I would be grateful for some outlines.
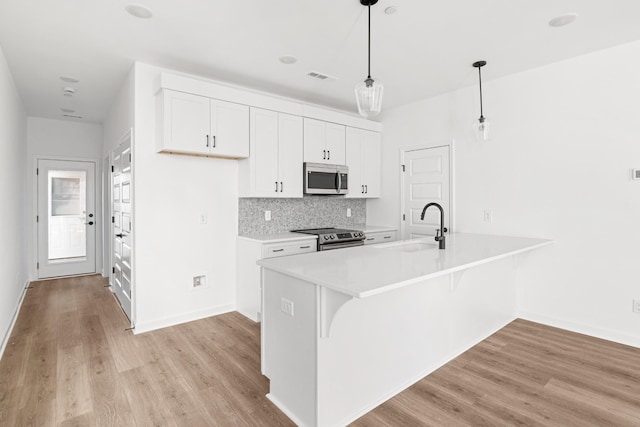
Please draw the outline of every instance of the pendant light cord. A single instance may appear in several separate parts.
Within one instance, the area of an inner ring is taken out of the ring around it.
[[[371,1],[369,1],[368,4],[368,76],[369,80],[371,78],[371,74],[370,70],[371,66]]]
[[[480,118],[484,118],[483,115],[483,100],[482,91],[482,87],[481,68],[483,67],[478,67],[479,75],[479,80],[480,96],[480,100],[481,114]]]

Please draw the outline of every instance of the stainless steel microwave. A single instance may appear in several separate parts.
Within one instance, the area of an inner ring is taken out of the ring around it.
[[[343,195],[348,193],[348,167],[344,165],[336,165],[316,163],[304,163],[304,194],[327,195]]]

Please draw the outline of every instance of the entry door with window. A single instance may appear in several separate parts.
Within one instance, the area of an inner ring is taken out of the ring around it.
[[[95,251],[96,227],[95,204],[95,163],[82,161],[69,161],[38,159],[37,166],[37,242],[38,249],[37,270],[39,279],[55,277],[95,273],[96,269]]]
[[[110,285],[128,318],[132,319],[132,218],[131,147],[130,135],[113,151],[112,194],[112,271]]]
[[[435,231],[440,225],[440,211],[435,207],[430,207],[425,214],[424,222],[420,217],[423,209],[426,204],[433,202],[440,204],[444,210],[444,227],[450,228],[451,209],[450,196],[450,146],[437,147],[403,151],[403,163],[405,168],[402,181],[402,192],[404,221],[402,223],[402,239],[410,239],[431,236],[435,236]]]

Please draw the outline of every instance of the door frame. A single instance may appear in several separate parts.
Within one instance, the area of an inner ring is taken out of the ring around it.
[[[449,220],[449,228],[448,233],[454,233],[456,229],[455,217],[455,163],[454,159],[455,149],[455,139],[435,144],[411,146],[400,147],[400,166],[399,170],[400,176],[400,199],[399,214],[400,222],[399,235],[404,236],[406,222],[403,218],[405,201],[404,193],[405,179],[405,174],[402,168],[405,164],[406,153],[410,151],[414,151],[426,149],[444,148],[448,148],[449,152],[449,200],[450,206],[448,214]]]
[[[29,276],[33,278],[33,281],[46,280],[51,279],[40,279],[37,266],[39,253],[38,242],[38,224],[37,220],[38,210],[38,179],[37,172],[39,160],[69,161],[88,162],[94,162],[94,198],[96,217],[95,222],[96,228],[95,247],[94,251],[95,255],[95,272],[90,274],[94,274],[98,272],[100,263],[98,261],[101,256],[101,235],[97,230],[102,227],[102,223],[101,212],[101,196],[98,176],[101,175],[101,164],[99,159],[91,158],[45,155],[34,155],[32,159],[32,169],[31,173],[32,181],[32,190],[31,205],[29,209],[32,220],[31,233],[31,241],[29,257],[29,266],[30,272]]]
[[[136,294],[135,243],[135,230],[136,226],[135,215],[135,192],[134,163],[135,159],[134,150],[134,128],[129,128],[117,141],[110,149],[108,153],[109,163],[109,168],[108,172],[109,176],[109,193],[108,202],[109,222],[108,243],[104,244],[105,250],[109,250],[109,270],[107,270],[109,283],[109,289],[117,300],[113,283],[113,247],[114,225],[111,219],[114,215],[113,206],[113,175],[112,170],[115,150],[128,139],[130,146],[130,151],[132,158],[130,165],[131,169],[130,183],[131,189],[130,195],[132,228],[129,235],[131,240],[131,275],[130,279],[131,293],[131,310],[130,327],[135,332],[135,326],[137,313],[136,304]]]

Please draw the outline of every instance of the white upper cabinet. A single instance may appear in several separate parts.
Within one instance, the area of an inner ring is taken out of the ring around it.
[[[157,138],[157,151],[162,152],[172,152],[234,158],[245,158],[249,156],[249,107],[243,105],[176,91],[165,89],[161,92],[158,104],[158,116],[159,134]]]
[[[345,165],[345,150],[346,126],[313,119],[304,118],[304,162]]]
[[[302,197],[302,170],[303,126],[301,117],[252,107],[250,111],[250,147],[251,155],[249,159],[241,161],[239,165],[239,191],[240,197]]]
[[[381,137],[380,133],[355,128],[347,127],[346,132],[346,163],[349,168],[349,191],[346,197],[351,198],[376,198],[380,197],[381,179]]]

